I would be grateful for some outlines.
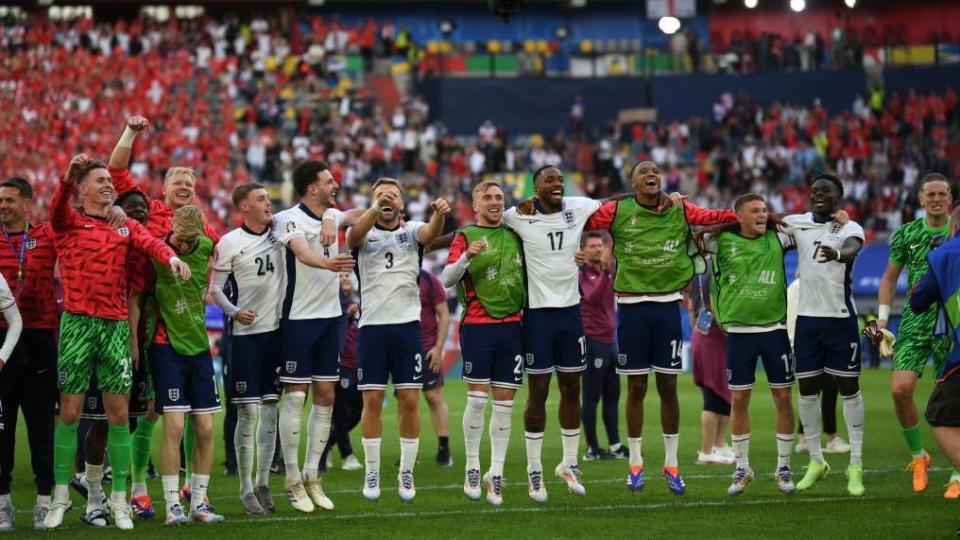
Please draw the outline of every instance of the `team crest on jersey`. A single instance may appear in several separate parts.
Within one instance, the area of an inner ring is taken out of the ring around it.
[[[496,279],[498,273],[497,269],[493,266],[489,266],[486,270],[485,275],[486,279],[491,281]]]
[[[297,227],[296,223],[292,221],[288,221],[285,225],[285,232],[287,233],[291,233],[295,231],[296,231]]]
[[[25,248],[29,250],[35,249],[37,244],[37,242],[35,238],[27,240]]]
[[[65,371],[60,371],[58,374],[58,382],[62,387],[62,385],[66,385],[68,378],[67,372]]]
[[[396,235],[396,240],[398,244],[404,246],[410,244],[410,238],[409,234],[406,229],[401,229]]]
[[[87,408],[92,410],[97,408],[98,400],[96,397],[89,397],[87,403]]]
[[[340,382],[340,386],[344,389],[348,389],[350,384],[350,383],[349,379],[345,378],[341,378]]]
[[[361,368],[357,370],[357,375],[358,381],[362,381],[363,379],[363,369]]]
[[[235,388],[236,392],[241,394],[245,393],[247,389],[247,385],[246,381],[237,381],[235,385]]]
[[[180,389],[178,388],[170,388],[172,389],[168,389],[168,398],[172,401],[178,401],[180,397]]]
[[[128,237],[130,233],[129,229],[126,227],[121,227],[117,229],[118,234],[122,237]]]
[[[732,381],[732,370],[728,369],[726,371],[728,383],[730,381]]]
[[[465,362],[464,365],[464,372],[468,374],[472,372],[472,362]]]
[[[596,357],[594,361],[594,365],[596,369],[598,369],[602,368],[603,364],[603,359],[599,357]]]
[[[627,362],[627,355],[622,353],[617,355],[618,366],[619,364],[622,368],[622,366],[626,366]]]
[[[285,369],[288,374],[292,374],[296,371],[297,367],[297,361],[286,361],[285,364]]]
[[[280,243],[279,239],[274,235],[272,231],[268,233],[267,239],[270,243],[271,247],[274,248],[278,247]]]
[[[843,225],[840,224],[835,222],[831,222],[831,226],[829,232],[829,234],[834,235],[838,235],[842,229]]]
[[[564,221],[568,227],[573,227],[575,224],[575,216],[573,210],[562,210],[562,217]]]
[[[531,366],[535,363],[535,358],[533,353],[526,353],[526,361],[527,365]]]

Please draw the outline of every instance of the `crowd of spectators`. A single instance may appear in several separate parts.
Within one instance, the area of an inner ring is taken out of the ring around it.
[[[721,96],[712,115],[683,122],[612,126],[607,133],[589,136],[576,126],[588,103],[574,103],[571,130],[558,121],[557,133],[538,135],[507,134],[492,121],[484,122],[472,137],[454,137],[431,115],[426,100],[414,94],[389,111],[369,90],[331,67],[329,52],[355,46],[368,50],[364,58],[409,45],[395,28],[370,22],[352,30],[316,17],[306,33],[295,39],[283,33],[276,20],[227,18],[159,21],[146,18],[101,25],[84,18],[69,23],[38,19],[0,26],[0,94],[7,106],[0,109],[0,176],[23,175],[37,184],[40,217],[71,154],[82,151],[106,158],[128,115],[144,114],[154,126],[138,141],[130,168],[149,194],[157,196],[163,171],[174,164],[194,167],[202,179],[198,192],[217,228],[232,226],[229,194],[235,185],[251,180],[283,184],[297,161],[310,157],[328,161],[342,187],[341,201],[348,206],[365,204],[368,181],[382,175],[400,177],[410,189],[410,210],[417,218],[427,209],[427,193],[454,201],[458,222],[471,219],[468,192],[477,179],[490,175],[526,172],[550,163],[581,174],[586,194],[601,197],[629,189],[626,173],[637,159],[653,159],[665,172],[667,189],[693,194],[695,202],[712,207],[729,206],[734,196],[749,190],[766,194],[775,212],[804,211],[807,179],[821,170],[835,170],[847,185],[846,209],[870,231],[885,232],[917,214],[915,188],[921,172],[938,171],[957,177],[957,96],[952,90],[942,95],[882,95],[878,89],[851,105],[850,111],[832,116],[818,104],[758,106],[747,97]]]

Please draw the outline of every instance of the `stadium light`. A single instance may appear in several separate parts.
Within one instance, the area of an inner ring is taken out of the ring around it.
[[[758,4],[758,0],[744,0],[744,4],[746,8],[751,9],[752,9],[756,8]]]
[[[790,7],[793,11],[797,12],[801,12],[805,9],[806,5],[806,0],[790,0]]]
[[[852,9],[856,6],[857,0],[844,0],[845,3],[848,8]]]
[[[680,20],[675,17],[670,16],[666,16],[660,18],[658,22],[658,26],[660,30],[666,34],[670,35],[676,33],[680,29],[681,25]]]

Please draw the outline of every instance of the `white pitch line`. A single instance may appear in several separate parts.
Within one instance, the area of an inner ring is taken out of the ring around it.
[[[798,498],[791,496],[784,496],[776,498],[752,499],[740,499],[724,501],[688,501],[672,503],[634,504],[619,504],[584,506],[572,506],[567,504],[555,506],[515,507],[487,508],[430,511],[370,512],[347,514],[322,514],[311,516],[248,518],[233,521],[256,522],[294,522],[323,519],[342,520],[424,517],[442,517],[468,515],[483,515],[566,512],[573,510],[584,512],[635,510],[652,510],[666,508],[687,508],[733,506],[752,506],[776,504],[819,504],[835,502],[849,502],[894,499],[899,497],[883,497],[879,496],[849,497]]]

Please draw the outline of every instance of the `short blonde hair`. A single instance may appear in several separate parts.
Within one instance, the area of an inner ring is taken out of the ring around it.
[[[391,185],[396,187],[400,191],[401,195],[404,193],[403,187],[401,183],[397,180],[392,178],[386,177],[382,177],[377,180],[371,187],[371,193],[375,193],[378,186],[385,185]]]
[[[500,183],[496,181],[492,180],[487,180],[479,183],[472,191],[472,199],[476,200],[478,196],[482,195],[488,188],[493,187],[497,187],[504,191]]]
[[[197,206],[187,205],[175,210],[173,217],[173,232],[177,239],[185,243],[193,244],[203,233],[205,219],[201,210]]]
[[[194,170],[189,167],[185,167],[177,166],[171,168],[167,170],[164,176],[164,182],[171,178],[173,176],[179,174],[185,174],[191,177],[196,182],[197,176]]]

